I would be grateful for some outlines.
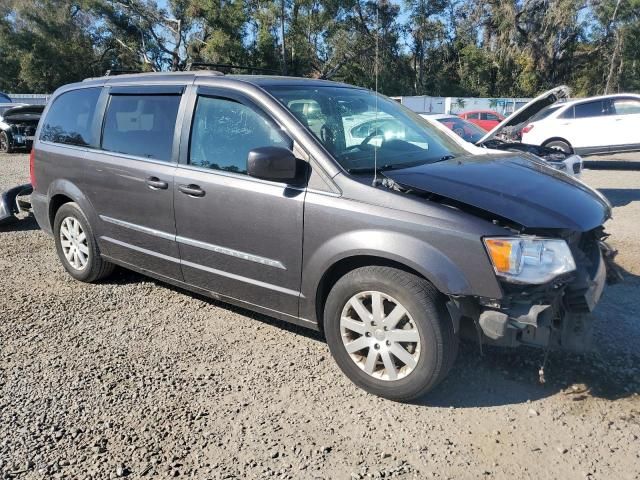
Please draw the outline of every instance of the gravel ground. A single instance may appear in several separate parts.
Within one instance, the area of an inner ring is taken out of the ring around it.
[[[552,353],[547,369],[547,384],[539,385],[536,376],[542,353],[527,349],[511,353],[491,349],[481,357],[475,345],[463,345],[457,362],[448,379],[436,391],[415,404],[398,404],[370,396],[349,383],[332,361],[325,343],[317,334],[186,292],[121,269],[107,282],[95,286],[75,282],[63,270],[55,256],[53,244],[29,216],[11,227],[0,227],[0,478],[163,478],[167,476],[201,478],[397,478],[640,479],[640,311],[640,241],[636,219],[640,218],[640,172],[586,171],[584,180],[601,189],[615,204],[615,219],[609,223],[613,245],[621,250],[619,261],[626,271],[626,283],[609,288],[596,312],[598,319],[596,352],[584,356]],[[29,158],[25,155],[0,156],[0,190],[27,180]]]

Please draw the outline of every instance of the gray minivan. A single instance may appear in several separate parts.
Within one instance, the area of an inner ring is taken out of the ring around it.
[[[368,90],[338,83],[309,79],[257,76],[228,76],[210,71],[126,75],[93,79],[60,88],[51,98],[40,123],[31,157],[32,203],[39,225],[53,235],[59,258],[70,276],[91,283],[107,276],[115,264],[208,296],[323,332],[337,364],[352,381],[369,392],[395,400],[409,400],[430,390],[446,375],[454,361],[460,336],[469,336],[491,345],[580,349],[588,345],[592,312],[614,267],[602,225],[610,216],[611,206],[598,192],[524,153],[470,156],[447,136],[398,103]]]

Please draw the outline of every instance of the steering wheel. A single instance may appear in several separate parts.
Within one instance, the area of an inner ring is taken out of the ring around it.
[[[320,132],[320,136],[322,141],[325,145],[332,145],[334,144],[335,136],[333,131],[326,123],[321,126]]]
[[[460,127],[457,127],[453,129],[454,134],[455,133],[462,138],[466,140],[465,131],[464,129]]]
[[[385,141],[384,134],[383,130],[378,126],[375,130],[366,137],[359,144],[355,144],[345,148],[345,152],[355,149],[361,148],[363,147],[374,148],[370,143],[371,140],[377,136],[382,135],[383,139],[382,138],[381,147]]]

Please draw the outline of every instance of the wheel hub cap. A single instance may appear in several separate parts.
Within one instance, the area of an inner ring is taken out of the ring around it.
[[[340,321],[341,336],[345,349],[355,364],[369,375],[378,379],[392,381],[405,377],[415,369],[420,355],[420,335],[408,311],[393,297],[377,291],[368,291],[354,295],[343,308]]]
[[[69,264],[76,270],[84,270],[88,264],[89,258],[89,249],[86,234],[77,219],[73,217],[67,217],[63,219],[60,228],[60,240],[63,253]]]

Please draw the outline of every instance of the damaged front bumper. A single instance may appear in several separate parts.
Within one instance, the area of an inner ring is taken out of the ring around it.
[[[11,222],[11,221],[15,220],[15,215],[24,211],[29,211],[31,207],[30,203],[21,197],[29,195],[34,191],[30,183],[14,187],[0,194],[0,225]]]
[[[591,314],[601,297],[606,284],[619,282],[623,278],[614,262],[615,252],[602,240],[604,236],[601,231],[593,233],[592,241],[586,248],[582,245],[573,252],[577,262],[577,271],[544,285],[512,286],[506,290],[504,298],[497,300],[473,298],[452,298],[449,304],[449,312],[454,316],[471,318],[475,328],[467,332],[471,336],[480,335],[482,343],[510,347],[525,345],[574,351],[587,351],[591,345],[593,318]]]

